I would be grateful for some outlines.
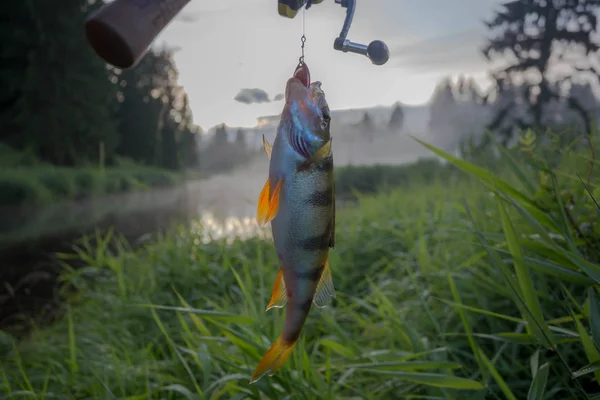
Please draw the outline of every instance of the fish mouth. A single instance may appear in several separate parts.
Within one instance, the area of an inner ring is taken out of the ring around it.
[[[309,87],[311,82],[310,75],[310,71],[307,65],[302,62],[300,63],[296,69],[293,75],[293,77],[297,78],[302,82],[304,86]]]
[[[301,80],[295,77],[293,77],[287,80],[285,94],[286,102],[293,100],[306,100],[308,92],[308,87],[305,86]]]

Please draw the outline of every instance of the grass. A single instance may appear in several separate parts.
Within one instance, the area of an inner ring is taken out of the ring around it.
[[[373,194],[395,188],[400,187],[407,187],[415,183],[418,185],[426,185],[436,182],[442,181],[456,175],[456,169],[444,164],[436,159],[422,159],[412,163],[401,165],[373,165],[365,166],[361,165],[357,166],[350,165],[336,168],[335,177],[336,196],[344,198],[350,198],[355,197],[355,193],[366,194]]]
[[[294,354],[278,373],[251,386],[248,382],[254,367],[282,329],[283,311],[264,312],[278,267],[273,245],[258,239],[201,243],[201,232],[180,229],[137,251],[108,236],[82,242],[74,255],[61,255],[66,267],[73,256],[83,260],[88,267],[76,270],[65,268],[63,290],[77,289],[65,307],[65,319],[51,326],[35,329],[19,342],[7,333],[0,337],[0,389],[6,398],[139,399],[359,399],[371,398],[438,399],[587,399],[600,391],[600,308],[596,291],[600,281],[598,207],[594,198],[600,187],[598,173],[590,172],[586,151],[566,149],[547,171],[529,143],[519,152],[503,152],[496,174],[431,148],[462,171],[464,175],[434,179],[372,196],[359,196],[359,206],[338,211],[335,249],[330,253],[337,298],[330,307],[312,310]]]
[[[146,189],[153,186],[162,186],[173,185],[179,181],[179,176],[174,173],[156,168],[138,166],[132,167],[118,167],[101,169],[93,167],[75,168],[48,166],[36,167],[20,167],[0,170],[0,206],[8,206],[30,204],[45,204],[59,200],[69,200],[93,197],[99,195],[120,193]]]
[[[173,185],[181,181],[181,174],[155,167],[139,165],[125,158],[119,158],[114,166],[103,168],[96,166],[60,167],[42,162],[29,152],[20,152],[0,143],[0,206],[35,205],[46,204],[62,200],[69,200],[87,198],[104,195],[129,192],[147,189],[151,187]]]

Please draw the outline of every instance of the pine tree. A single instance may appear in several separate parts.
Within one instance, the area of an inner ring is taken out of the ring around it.
[[[237,145],[239,149],[245,150],[247,146],[246,141],[246,135],[242,129],[238,129],[237,133],[236,134],[236,145]]]
[[[87,43],[82,27],[86,14],[101,3],[90,6],[86,0],[65,0],[57,3],[39,0],[33,0],[26,2],[16,2],[1,12],[0,37],[1,48],[0,63],[3,67],[0,101],[0,138],[19,149],[31,148],[42,160],[61,165],[74,165],[98,161],[99,144],[103,142],[106,155],[110,158],[118,140],[115,123],[111,116],[111,108],[117,87],[109,81],[109,74],[105,64],[93,51]]]
[[[362,134],[367,137],[369,141],[372,141],[374,137],[374,128],[375,130],[374,124],[370,115],[368,112],[365,112],[361,121],[359,124],[359,128]]]
[[[388,125],[389,129],[399,131],[402,129],[404,121],[404,113],[400,103],[397,103],[394,108],[391,115]]]
[[[160,126],[164,111],[164,105],[156,88],[156,74],[159,69],[159,55],[153,51],[149,51],[135,68],[122,71],[119,76],[119,85],[121,89],[117,98],[119,102],[117,117],[119,121],[119,129],[121,141],[117,150],[119,155],[130,158],[137,162],[149,165],[157,165],[160,154]]]
[[[551,75],[559,76],[553,79],[559,83],[569,82],[574,75],[581,71],[593,75],[595,80],[600,76],[590,63],[591,57],[600,49],[591,39],[591,34],[595,31],[597,23],[595,14],[600,4],[600,0],[514,0],[503,4],[501,9],[486,25],[495,35],[491,37],[482,53],[490,60],[500,56],[503,60],[512,59],[516,60],[512,64],[494,73],[499,93],[504,86],[522,80],[524,84],[526,107],[530,113],[519,121],[524,126],[542,128],[544,124],[543,117],[543,109],[551,100],[559,98],[559,94],[552,87]],[[561,59],[563,67],[570,66],[570,70],[562,73],[552,67],[552,59]],[[579,51],[579,61],[571,61],[563,56]],[[508,114],[504,108],[499,113]]]
[[[229,143],[227,129],[225,123],[223,123],[217,127],[214,137],[214,142],[213,142],[216,147],[224,147]]]
[[[445,78],[437,85],[431,98],[429,103],[430,117],[428,124],[430,130],[435,130],[442,129],[446,126],[448,121],[451,117],[456,107],[457,100],[455,96],[455,91],[450,78]]]

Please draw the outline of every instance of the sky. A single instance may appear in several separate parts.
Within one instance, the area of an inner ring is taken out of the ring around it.
[[[348,39],[365,45],[376,39],[385,41],[390,50],[390,60],[383,66],[373,65],[367,57],[333,50],[333,42],[340,32],[345,16],[345,9],[331,0],[314,5],[304,13],[290,19],[278,16],[276,0],[192,0],[154,42],[158,45],[166,44],[177,48],[175,59],[180,75],[180,82],[188,94],[195,122],[205,130],[222,122],[230,126],[254,126],[258,116],[279,114],[283,105],[281,101],[255,104],[243,104],[234,99],[243,88],[261,88],[272,98],[283,91],[298,62],[303,26],[306,37],[305,60],[311,71],[311,80],[321,80],[331,109],[341,109],[389,105],[399,101],[404,104],[417,105],[428,101],[436,85],[444,76],[471,75],[483,86],[487,80],[487,65],[479,50],[485,43],[486,32],[483,20],[491,18],[499,0],[358,0]]]

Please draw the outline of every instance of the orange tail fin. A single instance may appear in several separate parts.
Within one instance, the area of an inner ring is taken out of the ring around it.
[[[254,383],[260,379],[264,374],[273,375],[287,360],[291,354],[296,344],[296,341],[292,342],[285,341],[281,335],[267,352],[256,368],[251,378],[250,383]]]

